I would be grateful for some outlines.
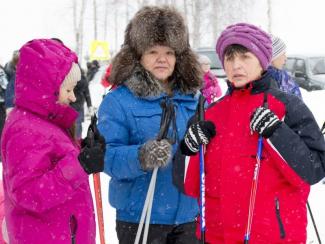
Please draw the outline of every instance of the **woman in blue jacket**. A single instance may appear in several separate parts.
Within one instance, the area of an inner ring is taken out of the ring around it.
[[[143,7],[135,16],[126,27],[124,44],[113,60],[110,81],[118,88],[106,95],[99,109],[99,121],[98,128],[105,138],[106,144],[105,167],[104,172],[111,177],[109,188],[109,202],[116,210],[116,227],[119,243],[133,243],[135,238],[151,177],[153,168],[159,166],[153,202],[148,239],[148,243],[197,243],[195,236],[195,219],[198,213],[198,207],[196,201],[192,198],[184,195],[172,184],[172,166],[171,161],[178,145],[179,141],[184,135],[188,119],[195,113],[201,81],[200,67],[196,56],[190,47],[187,28],[181,15],[175,9],[168,7]],[[166,139],[157,140],[162,114],[162,104],[171,104],[174,109]]]

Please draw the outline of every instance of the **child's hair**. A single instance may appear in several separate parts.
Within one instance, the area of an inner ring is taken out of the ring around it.
[[[224,53],[224,57],[227,58],[231,58],[229,59],[235,58],[233,57],[237,54],[243,54],[249,52],[250,52],[250,50],[243,46],[238,44],[231,44],[233,45],[230,45],[225,49]]]

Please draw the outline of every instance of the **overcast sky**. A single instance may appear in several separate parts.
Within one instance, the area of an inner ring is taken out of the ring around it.
[[[31,39],[45,37],[59,37],[70,47],[74,47],[74,42],[72,30],[71,0],[0,0],[0,6],[1,10],[0,19],[0,29],[1,33],[0,40],[0,63],[3,64],[10,58],[13,50],[18,49],[26,42]],[[287,44],[289,53],[320,53],[325,54],[325,30],[324,26],[325,20],[325,16],[324,12],[325,6],[325,0],[273,0],[273,33],[281,37]],[[124,32],[125,26],[121,26],[121,33]],[[260,25],[257,20],[256,25]],[[88,29],[92,27],[88,26]]]

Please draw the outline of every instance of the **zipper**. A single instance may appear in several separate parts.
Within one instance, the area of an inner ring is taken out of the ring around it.
[[[281,218],[280,211],[280,205],[279,201],[277,197],[275,197],[275,208],[276,216],[279,226],[280,234],[280,238],[283,239],[284,239],[286,235],[285,232],[283,223]]]

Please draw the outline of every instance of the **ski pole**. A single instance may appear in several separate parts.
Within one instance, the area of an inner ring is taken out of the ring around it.
[[[308,212],[309,212],[313,225],[315,231],[319,244],[322,244],[318,230],[314,219],[310,205],[308,201],[307,202]]]
[[[204,145],[200,145],[199,151],[200,163],[200,224],[201,238],[201,242],[204,244],[205,242],[205,192],[205,165],[204,159],[205,147]],[[205,99],[203,95],[201,95],[199,99],[198,109],[199,117],[199,121],[203,121],[204,119],[204,107]]]
[[[152,206],[153,202],[155,187],[157,177],[158,167],[155,167],[152,174],[147,194],[141,216],[134,244],[138,244],[139,242],[145,220],[145,227],[142,242],[142,244],[146,244],[149,230],[149,226],[150,222]],[[160,129],[159,133],[157,137],[157,140],[161,140],[167,137],[168,130],[171,122],[175,114],[174,107],[172,103],[167,104],[165,100],[163,100],[161,104],[162,110],[162,115],[160,125]]]
[[[71,238],[71,242],[72,244],[76,244],[76,237],[77,225],[77,221],[74,215],[72,214],[70,217],[69,222],[70,232]]]
[[[148,190],[141,216],[137,232],[135,242],[133,243],[137,244],[139,243],[145,219],[146,221],[145,232],[144,234],[142,243],[144,243],[145,244],[147,240],[149,223],[150,219],[151,211],[153,200],[154,192],[155,188],[155,184],[157,176],[158,167],[155,167],[150,181]],[[150,212],[150,216],[148,213]]]
[[[102,204],[101,185],[100,173],[94,173],[93,176],[94,189],[96,205],[96,209],[98,224],[99,231],[100,241],[101,244],[105,244],[104,227],[103,209]]]
[[[95,197],[96,206],[96,210],[98,225],[100,240],[100,244],[105,244],[104,227],[103,209],[102,205],[101,184],[100,173],[94,173],[93,176],[94,191]],[[91,118],[91,123],[88,130],[87,135],[89,142],[90,146],[93,146],[94,142],[95,128],[96,128],[97,118],[95,113]]]
[[[251,229],[254,211],[255,205],[256,195],[258,183],[260,167],[261,165],[261,160],[263,145],[263,137],[259,136],[258,140],[258,144],[256,158],[256,162],[253,177],[249,202],[249,206],[247,223],[246,228],[244,239],[244,244],[248,244],[250,239]],[[267,104],[267,93],[264,93],[264,100],[263,105],[266,109],[268,107]]]
[[[255,204],[257,188],[258,183],[258,179],[261,161],[261,157],[263,144],[263,139],[261,135],[258,140],[258,146],[256,158],[256,162],[254,172],[251,190],[250,196],[249,207],[248,218],[246,230],[244,239],[244,243],[247,244],[249,243],[250,238],[252,221],[253,217]]]

